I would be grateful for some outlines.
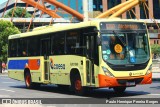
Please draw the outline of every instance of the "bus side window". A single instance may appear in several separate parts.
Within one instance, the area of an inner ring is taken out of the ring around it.
[[[57,35],[52,36],[51,42],[52,44],[52,49],[51,50],[53,51],[51,51],[53,55],[64,55],[65,52],[64,48],[65,50],[64,46],[65,48],[65,37],[64,33],[60,33],[62,32],[55,34]]]
[[[28,56],[36,56],[40,55],[40,47],[39,43],[40,45],[40,41],[39,37],[32,37],[28,39]],[[35,43],[34,44],[34,45],[31,44]]]
[[[11,57],[15,57],[17,54],[17,40],[10,40],[9,42],[9,46],[10,50],[9,55]]]
[[[17,56],[22,56],[22,52],[23,46],[22,47],[23,43],[23,39],[18,39],[18,43],[17,41],[18,45],[18,51]]]
[[[79,54],[80,45],[79,40],[79,31],[77,30],[73,30],[75,31],[71,31],[67,32],[66,39],[66,54],[73,54],[71,55],[75,54]]]

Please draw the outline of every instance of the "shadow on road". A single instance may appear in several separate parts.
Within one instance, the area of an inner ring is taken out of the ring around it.
[[[160,86],[157,86],[153,87],[149,87],[155,89],[160,89]]]
[[[106,98],[108,99],[118,97],[130,97],[142,95],[150,94],[150,93],[143,91],[127,91],[127,88],[125,92],[126,93],[121,94],[117,94],[111,89],[105,88],[101,88],[103,89],[94,89],[90,91],[87,92],[84,96],[84,97],[95,98]],[[55,93],[69,95],[74,95],[74,93],[69,91],[70,90],[62,89],[59,88],[55,85],[43,85],[37,89],[31,89],[30,90],[34,90],[38,91],[47,92],[47,94],[53,94]],[[11,86],[9,87],[22,89],[26,90],[29,90],[29,89],[26,89],[25,85],[21,85],[17,86]]]
[[[160,81],[158,80],[153,82],[157,84],[156,86],[149,87],[152,89],[155,89],[160,90]]]

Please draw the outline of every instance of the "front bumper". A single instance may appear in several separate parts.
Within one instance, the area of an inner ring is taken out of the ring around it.
[[[142,76],[130,77],[119,78],[111,77],[104,75],[100,74],[98,75],[99,83],[99,87],[110,87],[123,86],[127,86],[126,83],[131,81],[132,83],[134,80],[135,84],[135,85],[142,84],[151,84],[152,82],[152,73],[150,73],[150,74]]]

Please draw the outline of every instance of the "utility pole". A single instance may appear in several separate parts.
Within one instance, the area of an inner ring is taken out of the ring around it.
[[[88,21],[88,17],[89,19],[88,14],[88,0],[83,0],[83,11],[84,17],[84,21]]]

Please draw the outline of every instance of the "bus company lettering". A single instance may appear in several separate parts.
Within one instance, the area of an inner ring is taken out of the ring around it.
[[[130,71],[129,76],[132,76],[143,75],[143,72],[139,72],[133,73],[135,72],[131,72]]]
[[[65,64],[54,64],[53,70],[54,69],[65,69]]]
[[[70,63],[71,66],[78,66],[78,63]]]
[[[50,63],[51,69],[65,69],[65,64],[54,64],[54,62],[52,58],[50,58]]]
[[[143,72],[139,72],[135,73],[133,71],[133,76],[136,75],[143,75]]]
[[[52,65],[51,63],[51,69],[65,69],[65,64],[54,64]]]

